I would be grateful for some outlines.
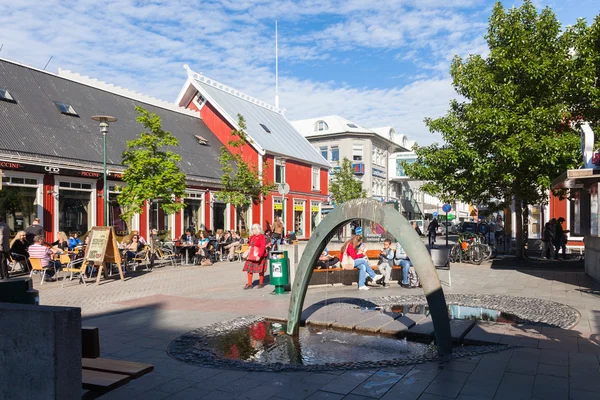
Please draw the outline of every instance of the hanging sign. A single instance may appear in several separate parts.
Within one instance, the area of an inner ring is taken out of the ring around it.
[[[283,208],[281,203],[274,203],[274,210],[282,210]]]

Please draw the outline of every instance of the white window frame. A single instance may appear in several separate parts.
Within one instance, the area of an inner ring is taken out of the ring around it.
[[[319,120],[314,124],[313,131],[316,132],[326,131],[329,130],[328,124],[323,120]]]
[[[27,184],[7,183],[3,182],[2,185],[9,187],[25,187],[36,188],[36,198],[37,202],[36,217],[40,219],[40,223],[43,227],[44,221],[44,204],[43,181],[43,175],[34,173],[16,171],[8,170],[1,170],[0,177],[0,181],[3,177],[12,178],[35,179],[37,182],[37,184]]]
[[[321,155],[323,156],[323,149],[325,152],[325,157],[324,155],[325,160],[328,160],[329,158],[329,147],[327,146],[318,146],[318,150]]]
[[[59,202],[60,190],[82,191],[91,193],[90,203],[91,201],[91,215],[92,213],[91,223],[89,229],[97,225],[97,205],[99,200],[97,195],[96,180],[65,176],[55,176],[54,193],[54,198],[55,196],[53,215],[53,232],[51,232],[53,242],[55,238],[54,236],[59,229]],[[60,182],[75,183],[82,183],[91,184],[91,189],[87,189],[75,188],[71,189],[67,188],[60,188]]]
[[[286,181],[286,160],[282,158],[275,158],[274,161],[274,167],[273,171],[274,175],[273,178],[273,182],[276,184],[285,183]],[[281,183],[277,181],[277,168],[280,167],[283,169],[282,179]]]
[[[200,221],[198,221],[198,226],[195,227],[197,232],[201,226],[205,226],[205,212],[206,208],[205,195],[205,191],[201,190],[186,190],[186,195],[182,198],[185,206],[185,199],[200,200],[201,202],[201,210]],[[184,213],[182,208],[180,215],[180,223],[182,231],[179,235],[175,234],[175,239],[179,236],[184,235],[183,234],[187,228],[184,224]]]
[[[333,146],[331,146],[329,150],[329,155],[330,159],[329,161],[335,162],[339,162],[340,160],[340,147],[337,145]],[[334,149],[337,150],[338,154],[338,158],[337,160],[333,160],[333,153]]]
[[[312,233],[312,207],[314,206],[318,207],[317,216],[317,227],[318,225],[322,221],[321,214],[321,202],[319,201],[315,201],[311,200],[310,203],[310,218],[311,220],[309,224],[309,231],[312,236]]]
[[[364,144],[362,143],[353,143],[352,150],[352,162],[364,162],[364,157],[365,159],[364,152]],[[355,159],[355,157],[360,157],[360,159]]]
[[[318,167],[313,166],[312,168],[311,175],[311,187],[313,191],[320,191],[320,168]],[[315,178],[315,171],[316,173],[316,181]]]
[[[294,232],[296,232],[296,236],[299,238],[305,238],[307,233],[306,226],[306,221],[307,203],[306,199],[297,198],[293,198],[293,206],[292,213],[293,228]],[[302,203],[303,208],[302,235],[298,235],[298,233],[295,229],[295,213],[296,202],[301,203]]]

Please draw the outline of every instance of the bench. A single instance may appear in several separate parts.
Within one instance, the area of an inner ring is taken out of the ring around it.
[[[82,388],[88,391],[81,397],[84,399],[94,399],[104,394],[128,383],[132,380],[140,377],[154,370],[154,366],[149,364],[140,363],[120,360],[104,359],[99,357],[99,336],[98,328],[92,327],[82,327]]]

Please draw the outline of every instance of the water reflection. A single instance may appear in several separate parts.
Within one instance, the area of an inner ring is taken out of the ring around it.
[[[516,315],[496,310],[484,308],[455,305],[448,305],[448,314],[451,319],[483,321],[506,323],[512,323],[510,324],[525,322]],[[385,313],[392,313],[430,315],[428,305],[405,305],[390,305],[381,307],[365,308],[361,308],[361,310],[380,310]]]
[[[342,331],[313,327],[301,327],[298,337],[285,334],[286,326],[281,323],[266,320],[254,323],[249,326],[225,333],[221,336],[209,339],[207,345],[220,356],[225,358],[264,363],[278,363],[294,365],[315,365],[330,363],[377,361],[421,355],[433,351],[431,346],[419,343],[409,342],[405,339],[400,339],[375,335],[361,334],[350,331]]]

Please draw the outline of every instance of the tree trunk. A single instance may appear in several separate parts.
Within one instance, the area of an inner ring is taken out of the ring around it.
[[[524,258],[524,246],[522,234],[523,230],[523,218],[522,220],[523,213],[521,200],[517,194],[514,198],[515,210],[516,217],[515,220],[516,224],[515,228],[516,248],[516,256],[518,260]]]
[[[523,254],[523,258],[527,258],[528,243],[529,221],[529,212],[528,205],[524,203],[522,205],[523,231],[522,229],[523,250],[524,248]]]

